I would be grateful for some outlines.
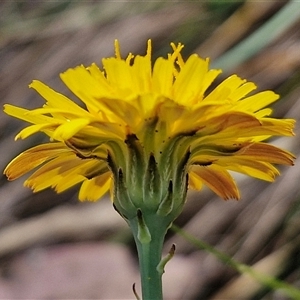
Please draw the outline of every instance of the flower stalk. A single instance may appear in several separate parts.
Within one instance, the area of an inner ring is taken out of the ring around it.
[[[160,267],[164,239],[168,228],[170,225],[162,218],[155,214],[145,216],[145,221],[142,214],[139,212],[136,218],[132,219],[128,222],[133,234],[137,249],[138,254],[141,278],[142,294],[142,300],[148,300],[155,299],[159,300],[163,299],[162,282],[162,277],[163,273]],[[147,230],[143,227],[147,224]],[[141,219],[143,219],[142,224],[142,229],[141,226]]]

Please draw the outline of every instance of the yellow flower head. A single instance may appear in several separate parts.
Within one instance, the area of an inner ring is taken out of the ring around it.
[[[167,210],[179,203],[170,200],[170,194],[177,194],[181,197],[185,196],[186,187],[200,189],[204,183],[223,199],[239,198],[239,192],[234,180],[228,171],[234,171],[272,182],[279,173],[273,164],[293,165],[293,154],[263,142],[271,136],[293,136],[294,120],[288,119],[280,120],[269,117],[271,110],[268,106],[280,97],[271,91],[252,93],[256,88],[255,84],[242,79],[235,75],[230,76],[209,92],[208,89],[221,71],[209,69],[209,61],[193,54],[185,62],[180,53],[184,46],[171,44],[173,52],[168,54],[167,58],[159,57],[152,65],[151,56],[151,42],[148,41],[146,56],[128,54],[127,59],[122,59],[117,40],[115,46],[115,57],[103,59],[103,71],[95,63],[88,67],[80,66],[62,73],[60,77],[67,87],[83,102],[83,106],[79,106],[73,101],[38,81],[34,81],[29,85],[45,99],[44,107],[31,110],[5,104],[5,113],[33,124],[21,131],[16,137],[24,139],[40,130],[50,137],[50,142],[36,146],[22,153],[9,163],[4,172],[11,181],[35,168],[39,168],[24,182],[36,192],[51,186],[59,193],[81,182],[79,196],[80,200],[97,200],[112,187],[114,201],[122,194],[123,202],[127,201],[137,207],[144,201],[150,207]]]

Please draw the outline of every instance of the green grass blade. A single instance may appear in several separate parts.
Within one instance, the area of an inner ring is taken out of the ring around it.
[[[249,58],[254,55],[271,42],[275,39],[287,29],[296,21],[300,18],[300,5],[299,1],[293,0],[285,5],[282,9],[263,25],[248,37],[241,42],[212,63],[212,68],[220,68],[226,71],[231,69],[245,61]]]

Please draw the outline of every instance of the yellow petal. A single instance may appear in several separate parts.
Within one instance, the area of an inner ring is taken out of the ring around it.
[[[41,124],[50,123],[55,124],[60,121],[50,117],[41,115],[30,115],[29,112],[31,111],[19,107],[7,104],[5,104],[4,107],[4,112],[9,115],[25,121],[30,123],[37,124]]]
[[[93,123],[92,126],[87,126],[83,128],[67,141],[75,147],[80,149],[85,148],[92,148],[108,141],[109,140],[113,140],[124,141],[128,132],[125,127],[121,126],[117,124],[109,123]]]
[[[22,130],[16,135],[15,140],[20,139],[24,139],[30,136],[35,133],[40,132],[38,131],[42,131],[46,133],[47,133],[47,129],[53,129],[58,126],[60,125],[58,123],[55,127],[55,125],[51,123],[46,123],[48,124],[37,124],[29,126]]]
[[[194,173],[191,175],[197,177],[206,185],[218,195],[225,200],[232,199],[239,199],[240,195],[237,187],[234,180],[230,174],[225,169],[221,167],[216,165],[204,166],[199,166],[195,165],[197,166],[192,166],[190,173]]]
[[[243,98],[252,91],[256,89],[258,87],[252,82],[246,82],[240,86],[233,91],[230,95],[230,99],[236,102],[241,99]]]
[[[235,154],[235,156],[239,156],[243,158],[246,158],[250,160],[259,160],[270,163],[288,165],[293,165],[293,162],[295,158],[294,155],[287,151],[281,149],[277,147],[270,144],[262,143],[252,143],[247,145],[245,145],[238,151]]]
[[[220,101],[224,103],[225,102],[232,99],[230,99],[231,94],[243,84],[247,81],[242,79],[236,75],[232,75],[224,80],[203,100],[208,101]]]
[[[178,132],[178,130],[182,132],[185,128],[179,128],[180,124],[181,124],[182,116],[185,112],[185,108],[181,105],[178,104],[172,100],[166,99],[165,100],[162,105],[158,105],[157,110],[157,114],[159,118],[160,121],[164,122],[166,127],[165,134],[168,137]],[[164,139],[166,138],[165,136]]]
[[[168,98],[171,98],[172,96],[173,74],[174,70],[174,62],[170,60],[164,59],[160,56],[156,61],[153,68],[152,85],[153,91],[158,94],[160,94]]]
[[[233,161],[238,158],[239,159],[248,160],[252,162],[254,166],[257,161],[260,161],[275,164],[292,165],[295,158],[294,155],[287,151],[281,149],[270,144],[262,143],[236,143],[232,142],[232,144],[228,144],[222,143],[219,146],[217,143],[213,144],[202,144],[190,149],[192,149],[191,164],[205,164],[211,162],[222,161],[226,159],[228,162]]]
[[[269,105],[279,99],[279,95],[278,95],[271,91],[264,91],[251,96],[250,96],[238,102],[236,108],[247,111],[256,112],[265,107]]]
[[[62,173],[67,172],[77,167],[78,165],[78,159],[75,155],[71,155],[67,153],[68,154],[61,155],[57,157],[46,163],[42,166],[36,171],[24,182],[24,186],[31,188],[35,193],[42,190],[56,185],[58,181],[62,179]]]
[[[73,174],[66,175],[61,178],[58,181],[55,185],[54,187],[52,184],[52,188],[58,193],[60,193],[70,188],[86,179],[84,176],[75,174],[71,173]]]
[[[74,114],[80,114],[78,115],[88,116],[89,114],[85,110],[80,107],[74,102],[69,99],[65,96],[55,91],[40,81],[34,80],[29,86],[29,87],[34,89],[46,100],[48,105],[53,108],[58,108],[63,109],[70,112]]]
[[[42,144],[29,149],[23,152],[11,161],[5,169],[4,172],[10,181],[18,178],[43,163],[60,155],[65,155],[66,153],[70,153],[70,150],[64,145],[60,143],[49,143],[45,144]]]
[[[202,179],[193,172],[191,171],[189,174],[189,180],[188,184],[189,188],[196,190],[198,190],[198,191],[202,189],[203,185],[203,183]]]
[[[73,136],[79,131],[85,127],[90,123],[90,120],[88,119],[84,119],[80,118],[82,119],[77,119],[71,120],[68,122],[66,122],[58,127],[57,128],[54,132],[52,137],[54,138],[52,139],[64,141],[69,139]]]
[[[134,101],[130,102],[125,101],[121,99],[102,99],[101,101],[103,108],[104,111],[114,115],[113,116],[114,120],[116,123],[125,124],[131,127],[131,128],[135,128],[136,125],[141,122],[141,112],[139,112],[135,106],[135,102]]]
[[[285,119],[265,118],[261,118],[260,121],[262,125],[261,131],[265,132],[265,134],[284,136],[294,136],[293,128],[294,128],[296,121],[293,119]],[[259,135],[257,134],[252,134],[255,135]]]
[[[103,96],[107,97],[112,95],[114,92],[114,88],[108,82],[104,74],[94,62],[92,65],[87,68],[91,75],[97,82],[100,87],[101,85],[102,93],[103,91]]]
[[[204,94],[208,88],[216,78],[218,75],[222,73],[222,70],[216,69],[211,69],[213,70],[209,70],[206,74],[203,81],[201,90],[201,94],[204,95]]]
[[[201,96],[202,88],[202,84],[204,80],[206,74],[208,70],[208,60],[204,60],[200,58],[196,55],[191,55],[188,59],[177,77],[173,87],[174,91],[174,99],[177,103],[182,104],[188,106],[195,104],[197,101],[202,100],[202,94]]]
[[[234,112],[224,112],[224,113],[205,121],[199,120],[198,126],[204,130],[199,131],[199,135],[203,136],[203,140],[209,140],[211,139],[217,141],[221,137],[228,137],[232,136],[236,136],[238,132],[239,136],[240,137],[252,135],[254,134],[249,132],[255,128],[261,128],[261,122],[255,118],[256,117],[251,115],[243,112],[238,112],[232,111]]]
[[[227,158],[220,159],[216,163],[221,166],[229,170],[241,173],[263,180],[271,182],[274,181],[275,177],[279,175],[280,174],[278,170],[272,165],[269,163],[258,161],[253,162],[253,160],[244,159],[239,157],[232,157],[231,159]]]
[[[82,201],[88,200],[91,201],[96,201],[100,199],[110,188],[111,182],[111,176],[109,173],[105,173],[105,174],[98,176],[88,180],[86,180],[82,183],[79,194],[79,200]]]
[[[61,119],[66,120],[78,117],[84,117],[84,116],[90,119],[92,117],[86,110],[84,115],[82,113],[75,110],[68,110],[65,108],[52,108],[45,106],[42,108],[35,109],[29,112],[28,111],[28,115],[41,115],[50,114],[55,117],[60,116]]]
[[[61,79],[70,90],[80,99],[84,102],[87,107],[89,111],[95,114],[101,109],[101,102],[97,99],[112,97],[112,90],[107,88],[107,84],[102,84],[102,82],[98,81],[98,77],[94,78],[88,70],[83,66],[79,66],[73,69],[69,69],[65,72],[60,75]]]
[[[158,105],[164,102],[165,98],[152,93],[145,93],[132,101],[137,109],[139,113],[141,119],[146,119],[156,117],[156,109]]]
[[[150,57],[136,56],[134,60],[134,63],[132,67],[131,65],[132,73],[132,78],[135,92],[139,94],[149,93],[151,88],[151,64]]]
[[[135,88],[134,83],[132,79],[132,73],[129,65],[125,61],[114,58],[102,59],[104,69],[106,73],[106,77],[110,85],[115,87],[117,93],[117,97],[125,100],[126,98],[135,93]]]
[[[108,172],[106,161],[101,161],[93,159],[81,159],[75,154],[66,153],[65,155],[60,155],[47,162],[36,171],[25,181],[24,185],[31,188],[35,192],[42,190],[49,187],[55,188],[58,192],[63,190],[72,183],[75,185],[79,182],[83,181],[84,178],[91,178],[100,174]],[[70,182],[66,182],[67,179]]]
[[[255,116],[258,118],[266,117],[267,116],[271,115],[271,114],[273,110],[270,108],[266,108],[262,109],[258,111],[255,112]]]

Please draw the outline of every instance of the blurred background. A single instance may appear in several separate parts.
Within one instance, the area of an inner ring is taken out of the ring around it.
[[[210,57],[212,67],[224,70],[219,80],[233,73],[257,83],[258,90],[271,89],[281,94],[281,100],[274,105],[274,116],[299,119],[300,111],[300,2],[294,1],[67,1],[4,1],[0,1],[0,101],[28,108],[40,107],[44,101],[27,86],[34,79],[39,79],[55,89],[72,97],[59,79],[59,73],[78,64],[88,65],[95,62],[101,65],[101,58],[113,55],[113,40],[119,39],[123,56],[129,52],[145,54],[147,38],[153,40],[154,58],[170,52],[170,41],[185,43],[184,56],[197,52],[201,57]],[[2,175],[0,185],[0,299],[134,299],[131,286],[135,281],[139,292],[139,275],[134,243],[126,224],[113,209],[108,197],[97,203],[80,203],[77,199],[78,192],[76,188],[59,195],[50,190],[34,194],[23,186],[24,177],[11,183]],[[280,168],[281,176],[272,184],[240,176],[236,177],[243,198],[239,201],[222,201],[206,188],[199,193],[191,192],[184,211],[175,223],[195,236],[207,242],[241,262],[251,265],[257,270],[279,278],[300,289],[300,256],[299,252],[300,212],[300,168],[297,160],[295,166]],[[165,299],[289,299],[282,292],[268,288],[222,264],[212,255],[196,247],[170,230],[166,242],[166,252],[174,242],[177,246],[176,256],[167,264],[164,280]],[[23,141],[14,142],[14,136],[27,125],[2,113],[0,119],[0,163],[2,171],[12,158],[24,150],[46,139],[38,134]],[[299,155],[299,134],[292,138],[275,139],[271,142]],[[296,135],[300,131],[297,124]]]

